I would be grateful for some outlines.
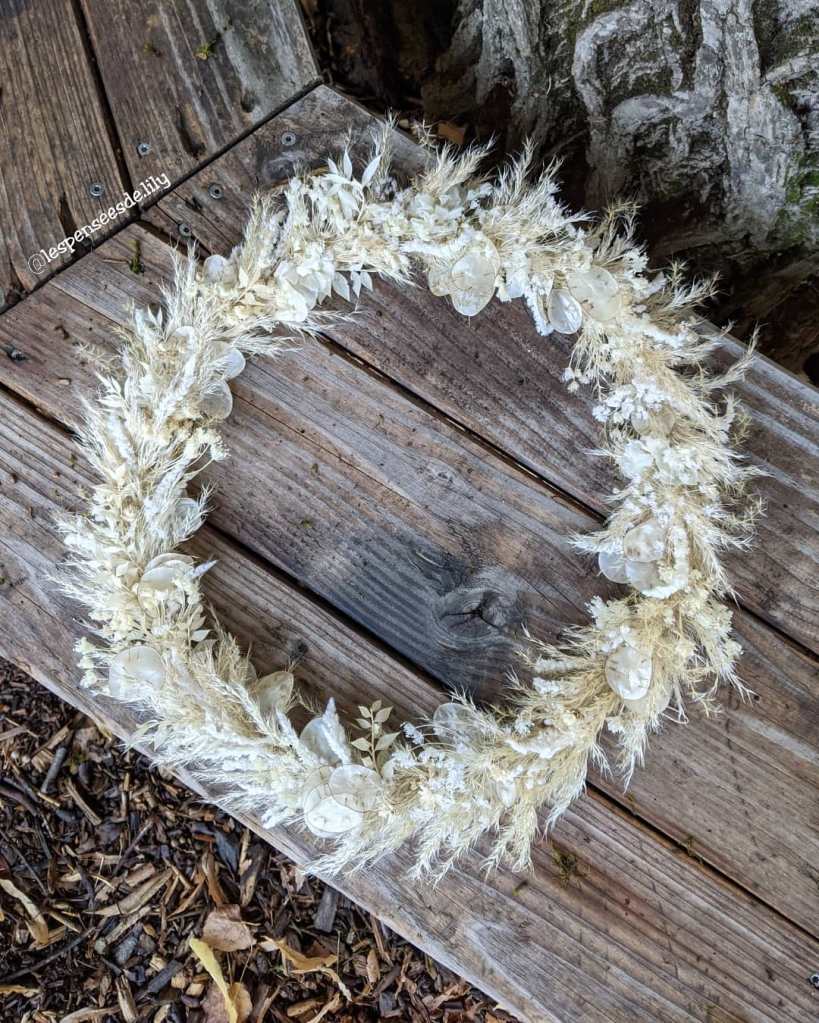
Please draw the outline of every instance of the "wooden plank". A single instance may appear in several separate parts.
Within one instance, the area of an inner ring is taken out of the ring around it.
[[[523,1019],[558,1023],[724,1021],[779,1023],[802,1021],[816,1012],[817,994],[807,980],[819,955],[819,943],[651,833],[597,795],[583,801],[557,826],[555,850],[536,849],[534,872],[523,878],[501,871],[485,879],[476,856],[468,857],[434,889],[401,879],[408,864],[406,853],[339,882],[341,889],[407,937],[485,989]],[[62,550],[51,523],[58,506],[75,507],[89,481],[83,466],[74,464],[68,435],[9,396],[0,392],[0,609],[5,628],[0,632],[0,655],[15,659],[61,696],[90,712],[127,739],[137,721],[121,704],[90,699],[76,687],[71,647],[77,633],[73,609],[46,580]],[[434,690],[376,646],[319,609],[223,537],[206,530],[203,541],[221,560],[209,577],[208,594],[236,632],[268,649],[268,622],[274,618],[276,645],[302,648],[303,668],[346,694],[428,707],[438,698]],[[302,863],[311,847],[291,829],[266,832],[250,820],[256,831]]]
[[[594,396],[586,389],[570,395],[560,377],[568,362],[572,341],[561,336],[537,337],[523,303],[492,303],[476,318],[466,322],[446,301],[434,298],[425,288],[399,289],[378,283],[355,320],[329,328],[326,332],[343,346],[599,514],[616,482],[610,466],[592,452],[599,446],[599,427],[592,414]],[[742,444],[751,462],[769,474],[753,486],[768,504],[751,551],[727,558],[730,574],[743,604],[817,653],[819,649],[819,551],[819,402],[816,390],[760,356],[745,381],[733,387],[750,412],[750,432]],[[299,157],[304,164],[319,160],[338,145],[339,125],[352,128],[356,137],[366,142],[375,120],[353,103],[324,88],[300,101],[207,169],[209,177],[218,177],[226,198],[218,204],[207,200],[207,176],[194,176],[151,211],[151,222],[170,231],[180,219],[189,221],[197,238],[208,248],[226,252],[237,242],[248,195],[256,188],[288,176],[294,165],[274,149],[275,132],[286,129],[301,139]],[[728,338],[713,364],[722,368],[739,356],[742,346]],[[404,140],[396,151],[401,165],[418,163],[418,151]]]
[[[319,73],[295,0],[211,0],[206,5],[196,0],[180,0],[171,4],[155,0],[147,4],[135,4],[127,0],[82,0],[101,74],[122,141],[125,159],[133,180],[166,173],[174,182],[203,164],[319,80]],[[147,154],[137,148],[144,142],[151,148]]]
[[[515,663],[512,642],[523,619],[541,635],[554,637],[565,624],[582,620],[583,602],[596,592],[608,592],[571,552],[565,537],[594,525],[588,513],[567,506],[533,478],[513,469],[460,433],[322,346],[311,345],[274,363],[260,361],[236,382],[237,406],[224,434],[234,457],[216,468],[211,477],[218,490],[213,523],[321,595],[437,679],[467,685],[484,694],[502,696],[500,681]],[[598,779],[617,799],[811,931],[816,928],[819,894],[815,864],[819,856],[815,793],[819,778],[816,662],[749,615],[738,614],[738,632],[748,648],[741,669],[760,699],[741,706],[724,693],[725,715],[708,723],[698,718],[688,730],[672,726],[651,746],[649,763],[625,797],[616,784]],[[114,325],[125,322],[129,300],[142,305],[155,298],[170,261],[167,247],[135,226],[104,245],[0,321],[0,341],[15,344],[28,358],[23,362],[0,361],[0,380],[64,423],[73,422],[79,396],[93,392],[92,366],[78,354],[81,342],[109,352]],[[141,240],[145,274],[133,275],[127,259],[134,237]],[[781,828],[783,808],[787,808],[788,829]]]
[[[71,0],[39,0],[35,4],[1,0],[0,5],[0,177],[0,309],[13,302],[58,270],[71,256],[67,252],[44,264],[40,274],[27,261],[43,248],[47,250],[92,221],[113,199],[118,202],[124,185],[107,129],[105,117]],[[93,199],[88,190],[94,182],[104,186],[105,196]],[[112,229],[104,227],[95,237],[101,241]]]

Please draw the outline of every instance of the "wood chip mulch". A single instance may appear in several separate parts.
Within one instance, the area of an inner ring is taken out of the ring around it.
[[[203,803],[167,772],[158,769],[21,673],[0,661],[0,1021],[19,1023],[307,1023],[380,1020],[497,1023],[515,1020],[481,993],[407,943],[333,889],[301,873],[296,866],[223,812]]]

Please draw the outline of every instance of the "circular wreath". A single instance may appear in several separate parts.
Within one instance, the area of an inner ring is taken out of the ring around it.
[[[747,544],[756,502],[734,511],[751,470],[729,446],[738,411],[730,395],[718,402],[714,393],[742,373],[746,359],[720,378],[705,374],[703,360],[720,339],[695,318],[693,308],[712,291],[712,282],[684,283],[681,267],[650,275],[644,250],[634,242],[632,206],[611,209],[600,221],[569,212],[556,198],[555,167],[533,181],[529,149],[491,181],[477,175],[485,149],[431,151],[424,171],[403,187],[391,175],[389,126],[374,140],[367,164],[357,176],[349,152],[254,200],[242,243],[227,256],[180,259],[162,311],[135,310],[116,371],[102,375],[100,397],[87,407],[79,442],[99,477],[86,514],[64,517],[60,526],[70,554],[65,590],[84,604],[99,645],[84,637],[77,644],[87,686],[142,707],[148,718],[140,730],[164,763],[189,765],[205,783],[218,783],[227,806],[255,812],[265,826],[297,820],[330,846],[314,867],[331,871],[368,861],[414,838],[417,872],[440,871],[486,831],[494,835],[487,861],[526,865],[544,804],[549,826],[584,788],[589,760],[607,766],[599,737],[606,728],[616,743],[615,767],[627,778],[670,704],[682,720],[684,697],[708,704],[721,680],[739,684],[721,550]],[[581,550],[596,554],[602,574],[628,588],[617,600],[592,599],[588,624],[572,628],[559,646],[527,638],[520,675],[510,678],[506,706],[479,709],[463,694],[439,706],[430,720],[389,730],[390,709],[373,702],[349,727],[341,723],[333,699],[299,731],[288,714],[296,704],[310,705],[295,687],[292,669],[259,676],[236,642],[204,609],[200,581],[213,562],[198,563],[177,549],[203,524],[209,494],[187,495],[187,486],[208,461],[226,457],[217,426],[232,410],[229,380],[244,370],[245,356],[278,353],[296,336],[319,330],[331,314],[316,309],[333,292],[352,303],[374,274],[407,285],[417,271],[464,316],[475,316],[491,299],[526,301],[538,333],[578,334],[565,379],[571,391],[586,383],[596,388],[595,416],[604,427],[604,450],[625,481],[611,496],[613,510],[602,531],[572,540]]]

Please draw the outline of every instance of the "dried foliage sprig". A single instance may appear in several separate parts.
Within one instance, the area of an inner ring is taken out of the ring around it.
[[[227,257],[180,260],[162,312],[136,311],[116,370],[102,372],[100,397],[87,405],[81,444],[99,479],[86,513],[61,522],[70,562],[65,589],[83,604],[99,642],[78,642],[86,684],[148,712],[142,732],[165,763],[188,765],[208,783],[217,782],[229,805],[257,813],[265,825],[298,820],[332,845],[318,864],[329,871],[366,862],[413,838],[418,872],[439,872],[487,831],[495,837],[487,861],[525,865],[544,805],[551,824],[583,789],[590,760],[605,764],[599,737],[607,729],[617,745],[617,767],[627,778],[670,704],[682,719],[685,698],[708,704],[721,680],[739,686],[722,550],[747,544],[756,504],[738,501],[752,472],[729,445],[738,414],[733,399],[714,396],[744,368],[709,378],[703,364],[719,337],[705,333],[692,310],[709,292],[709,284],[686,285],[679,267],[652,276],[633,234],[633,210],[615,209],[600,222],[569,213],[558,200],[554,168],[533,181],[529,150],[491,182],[478,176],[483,150],[437,152],[411,184],[402,187],[390,176],[389,129],[376,139],[360,175],[347,151],[321,171],[305,173],[254,202],[242,243]],[[210,566],[178,551],[204,521],[208,495],[189,496],[187,487],[206,463],[225,456],[217,425],[232,409],[229,380],[243,370],[246,356],[277,354],[295,337],[321,328],[327,317],[317,307],[334,292],[350,302],[378,276],[403,283],[420,273],[466,317],[477,314],[492,298],[525,301],[539,333],[578,333],[566,383],[595,387],[607,454],[623,478],[604,530],[573,542],[598,557],[602,573],[627,588],[619,599],[591,601],[589,622],[555,646],[531,640],[520,678],[511,681],[506,706],[482,710],[463,697],[443,704],[423,726],[386,732],[387,707],[360,707],[359,736],[350,740],[332,701],[299,732],[287,714],[299,697],[291,670],[259,677],[234,640],[204,611],[200,580]]]

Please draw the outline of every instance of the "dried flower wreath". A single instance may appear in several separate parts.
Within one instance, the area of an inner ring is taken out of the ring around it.
[[[622,206],[595,224],[557,202],[554,167],[531,183],[529,150],[491,182],[476,175],[486,150],[436,151],[412,183],[400,188],[390,173],[390,127],[374,140],[369,161],[357,178],[348,150],[321,172],[307,172],[254,202],[242,243],[227,257],[180,260],[162,312],[135,311],[116,371],[102,376],[100,398],[86,407],[80,444],[99,477],[86,515],[66,516],[60,526],[70,553],[64,589],[84,604],[101,646],[83,638],[77,645],[87,686],[142,707],[148,719],[140,731],[164,763],[190,765],[205,782],[218,783],[228,806],[256,812],[265,825],[301,820],[314,835],[333,843],[315,867],[331,871],[363,863],[414,838],[417,872],[439,872],[486,831],[494,835],[486,864],[526,865],[542,805],[552,823],[583,789],[589,760],[606,765],[598,739],[605,726],[617,742],[616,767],[628,778],[672,699],[682,720],[684,695],[708,705],[721,679],[739,685],[734,669],[740,646],[730,637],[731,613],[722,600],[730,591],[718,554],[728,546],[745,547],[757,505],[730,512],[752,471],[728,445],[738,418],[731,396],[717,403],[715,391],[739,377],[747,359],[719,378],[706,376],[702,361],[720,340],[694,319],[692,308],[710,292],[711,282],[685,286],[679,266],[650,278],[645,253],[633,240],[633,209]],[[604,530],[573,542],[597,556],[603,575],[630,588],[620,599],[591,601],[589,624],[572,629],[562,646],[528,641],[524,657],[527,680],[511,679],[508,706],[483,710],[461,696],[440,705],[426,725],[387,732],[390,707],[360,707],[359,736],[350,740],[332,701],[298,733],[287,713],[299,700],[291,670],[259,677],[230,634],[205,618],[199,580],[211,566],[176,551],[204,521],[208,495],[187,496],[186,487],[207,461],[226,457],[216,424],[232,411],[228,381],[243,371],[245,356],[279,352],[294,334],[316,331],[327,321],[315,308],[334,291],[346,301],[371,286],[371,273],[405,284],[415,268],[424,271],[432,294],[449,297],[459,313],[473,317],[492,299],[525,299],[539,333],[579,334],[565,378],[570,389],[592,383],[599,394],[595,415],[605,427],[605,451],[625,479]]]

